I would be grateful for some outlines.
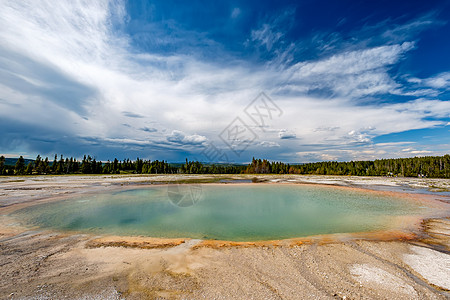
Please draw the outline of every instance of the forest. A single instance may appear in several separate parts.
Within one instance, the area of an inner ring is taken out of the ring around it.
[[[39,154],[35,160],[25,160],[21,155],[14,164],[8,164],[4,156],[0,156],[0,175],[44,175],[75,174],[300,174],[333,175],[378,176],[424,177],[433,178],[450,178],[450,155],[440,156],[430,156],[407,158],[383,159],[371,161],[358,161],[342,162],[332,161],[298,164],[288,164],[281,162],[271,162],[265,159],[257,159],[253,158],[251,163],[247,165],[229,164],[207,164],[200,162],[187,160],[182,164],[171,164],[166,161],[137,159],[133,161],[128,158],[120,161],[116,158],[112,161],[98,161],[89,155],[85,155],[81,161],[74,158],[66,158],[62,155],[55,155],[54,160],[50,162],[47,156],[44,160]]]

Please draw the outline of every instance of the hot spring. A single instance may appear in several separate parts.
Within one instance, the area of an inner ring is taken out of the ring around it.
[[[361,190],[316,186],[288,184],[225,184],[221,185],[175,185],[148,187],[101,193],[31,206],[17,211],[11,214],[25,225],[46,229],[132,236],[139,235],[152,237],[214,239],[240,241],[249,241],[283,239],[322,234],[347,233],[391,229],[395,217],[423,214],[427,208],[422,207],[412,201]]]

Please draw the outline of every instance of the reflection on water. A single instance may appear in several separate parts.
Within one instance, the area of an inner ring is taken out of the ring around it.
[[[182,207],[175,205],[170,200],[164,187],[143,188],[110,193],[98,194],[94,196],[38,205],[20,210],[12,214],[28,224],[37,225],[44,228],[53,228],[65,230],[77,230],[120,235],[140,235],[171,238],[180,237],[202,238],[232,240],[238,241],[280,239],[320,234],[341,233],[386,229],[389,219],[394,216],[418,214],[427,210],[407,201],[359,191],[313,186],[279,185],[202,185],[200,200],[194,206]]]

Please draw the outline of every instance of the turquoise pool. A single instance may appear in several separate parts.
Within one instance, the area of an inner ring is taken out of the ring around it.
[[[53,229],[119,235],[138,235],[171,238],[179,237],[244,241],[282,239],[321,234],[344,233],[388,229],[394,216],[421,214],[425,209],[412,202],[400,199],[357,190],[317,186],[286,184],[225,184],[221,185],[181,185],[168,190],[167,186],[149,187],[102,193],[32,206],[17,211],[12,214],[24,224]],[[179,199],[189,200],[187,205],[180,205]]]

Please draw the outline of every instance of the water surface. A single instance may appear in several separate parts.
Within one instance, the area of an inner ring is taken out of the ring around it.
[[[400,199],[357,190],[315,186],[272,184],[236,185],[192,185],[178,186],[176,190],[169,190],[164,186],[104,193],[37,205],[19,210],[13,214],[27,224],[51,229],[85,231],[104,234],[125,235],[141,235],[155,237],[175,238],[179,237],[228,240],[240,241],[282,239],[320,234],[343,233],[388,229],[394,216],[422,214],[426,209],[412,202]],[[193,205],[184,207],[174,204],[181,198],[195,201]]]

